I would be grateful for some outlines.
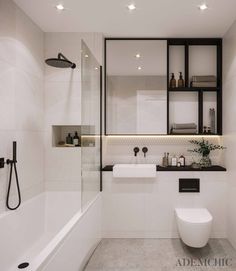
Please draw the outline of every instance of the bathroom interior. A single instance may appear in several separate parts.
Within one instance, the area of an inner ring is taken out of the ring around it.
[[[231,271],[236,270],[236,127],[235,113],[236,91],[236,0],[184,0],[177,2],[173,0],[122,1],[43,0],[39,1],[17,0],[0,0],[0,271],[115,271],[224,270]]]

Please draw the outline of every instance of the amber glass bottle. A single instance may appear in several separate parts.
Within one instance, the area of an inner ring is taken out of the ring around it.
[[[176,88],[176,80],[174,74],[175,73],[171,73],[170,87],[171,88]]]
[[[183,76],[181,71],[180,74],[178,82],[178,86],[179,88],[183,88],[184,86],[184,81]]]

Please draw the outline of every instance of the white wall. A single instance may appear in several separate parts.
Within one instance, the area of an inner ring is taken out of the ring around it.
[[[44,141],[44,125],[43,121],[44,105],[44,62],[44,33],[10,0],[0,0],[0,102],[0,156],[6,158],[12,158],[12,140],[18,141],[18,161],[17,165],[23,201],[41,192],[44,188],[44,164],[43,159]],[[9,167],[5,165],[5,169],[0,169],[0,212],[5,211],[5,204],[6,192],[9,175]],[[14,179],[12,184],[15,185]]]
[[[198,163],[201,157],[197,154],[190,153],[188,150],[194,148],[194,145],[190,144],[189,140],[194,139],[191,137],[172,136],[162,137],[135,137],[129,136],[131,137],[120,136],[122,137],[108,137],[104,138],[103,143],[103,166],[108,165],[112,165],[116,163],[131,163],[135,162],[142,163],[153,163],[161,165],[162,163],[162,157],[164,156],[164,152],[169,152],[170,156],[176,155],[178,157],[182,154],[186,157],[186,164],[190,165],[193,161]],[[224,152],[220,151],[212,151],[210,155],[213,164],[218,165],[224,165],[223,156]],[[221,137],[208,138],[210,137],[206,138],[210,142],[214,144],[221,144]],[[133,148],[137,146],[141,149],[139,153],[135,159]],[[147,157],[145,159],[142,151],[142,147],[148,147]],[[197,139],[201,140],[201,137],[193,137]]]
[[[226,211],[227,185],[225,179],[225,173],[219,172],[206,172],[202,173],[196,172],[158,172],[156,179],[146,179],[142,180],[134,179],[121,179],[113,178],[112,172],[103,172],[103,203],[102,207],[103,217],[103,237],[114,238],[172,238],[178,236],[174,210],[177,207],[203,207],[208,208],[214,218],[213,222],[212,237],[219,238],[226,238]],[[200,193],[178,193],[178,178],[200,178]]]
[[[235,183],[236,175],[235,159],[236,151],[236,122],[235,118],[236,108],[235,104],[236,100],[236,22],[235,22],[224,37],[224,43],[223,41],[224,51],[224,83],[223,100],[224,136],[224,143],[227,147],[225,158],[228,171],[227,172],[227,179],[229,184],[228,207],[228,237],[231,242],[236,249],[236,181]]]
[[[81,40],[83,39],[86,43],[99,62],[102,63],[102,58],[103,38],[102,34],[94,33],[45,33],[45,58],[49,58],[56,57],[60,51],[70,60],[76,63],[76,69],[57,69],[46,65],[45,76],[45,137],[46,141],[45,146],[45,181],[47,190],[81,190],[81,172],[80,168],[81,152],[79,148],[52,148],[52,125],[81,125]]]
[[[174,211],[174,207],[207,207],[212,214],[214,218],[212,237],[226,237],[226,207],[227,191],[226,172],[157,172],[157,178],[153,180],[117,179],[113,178],[112,172],[103,172],[103,236],[114,238],[122,237],[135,238],[162,238],[177,237],[177,232]],[[111,165],[119,163],[150,163],[161,164],[162,159],[164,152],[170,152],[170,155],[178,155],[184,154],[188,165],[194,160],[199,161],[198,155],[191,155],[187,150],[194,147],[187,141],[191,138],[181,137],[109,137],[104,140],[103,165]],[[201,190],[199,194],[180,194],[178,191],[178,179],[181,178],[189,178],[193,177],[200,178],[201,186]],[[149,150],[145,159],[141,150],[136,159],[134,158],[133,149],[136,145],[142,150],[142,147],[147,146]],[[212,152],[211,158],[214,164],[222,164],[222,152]],[[220,137],[209,139],[214,144],[221,143]]]

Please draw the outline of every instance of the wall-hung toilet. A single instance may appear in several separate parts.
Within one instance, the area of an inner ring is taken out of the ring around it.
[[[183,242],[187,245],[191,247],[200,248],[205,246],[209,240],[213,218],[209,211],[207,209],[203,208],[176,208],[175,210],[178,228],[180,236]]]

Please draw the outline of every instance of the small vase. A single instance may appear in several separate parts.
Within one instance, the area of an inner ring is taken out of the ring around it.
[[[200,166],[204,168],[209,167],[213,164],[211,164],[211,158],[210,160],[209,155],[205,156],[202,156],[201,160],[200,161]]]

